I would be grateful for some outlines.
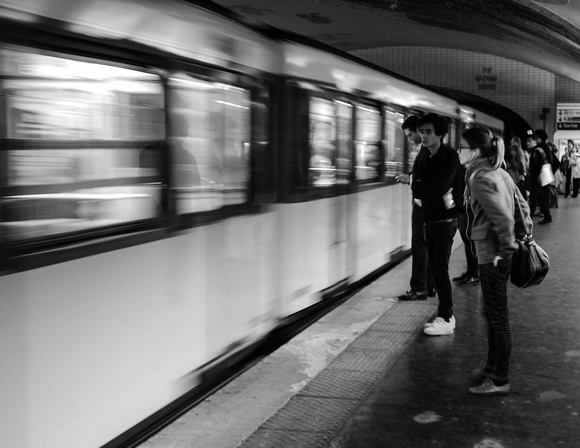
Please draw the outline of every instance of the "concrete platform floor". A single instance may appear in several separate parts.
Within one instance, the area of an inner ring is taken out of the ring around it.
[[[486,340],[479,285],[454,286],[454,299],[457,327],[454,336],[425,337],[421,326],[436,313],[437,299],[418,302],[397,302],[392,298],[407,289],[410,270],[410,259],[399,265],[271,355],[141,446],[145,448],[179,447],[224,448],[284,447],[383,448],[429,447],[520,448],[580,447],[580,284],[577,280],[580,267],[580,199],[560,198],[560,208],[552,210],[554,222],[546,226],[534,226],[534,237],[550,254],[552,265],[550,273],[543,284],[527,289],[510,288],[510,308],[514,339],[511,376],[512,393],[506,397],[475,397],[467,393],[472,373],[483,366],[486,353]],[[465,268],[463,249],[457,236],[451,263],[451,276],[459,275]]]

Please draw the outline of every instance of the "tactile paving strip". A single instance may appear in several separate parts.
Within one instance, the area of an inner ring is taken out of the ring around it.
[[[398,356],[416,335],[418,329],[434,314],[436,307],[425,302],[397,303],[356,339],[282,408],[239,446],[239,448],[278,448],[282,447],[303,448],[320,448],[328,446],[333,437],[345,424],[377,382],[385,375]]]
[[[282,430],[274,430],[260,429],[249,437],[239,448],[304,448],[326,448],[335,434],[322,432],[312,433],[297,432]]]

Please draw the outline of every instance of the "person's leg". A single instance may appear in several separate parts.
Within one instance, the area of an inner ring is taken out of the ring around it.
[[[559,207],[558,202],[558,193],[557,189],[555,185],[550,185],[550,207],[554,208],[558,208]]]
[[[467,233],[468,221],[467,213],[460,212],[458,218],[458,229],[462,240],[464,244],[464,250],[466,258],[467,266],[465,271],[459,276],[452,279],[453,281],[458,282],[462,281],[470,275],[470,261],[469,257],[470,253],[470,247],[471,241]]]
[[[531,185],[529,201],[530,215],[531,216],[533,217],[535,213],[537,204],[538,196],[538,187],[534,184],[532,185]]]
[[[427,291],[427,248],[425,238],[425,228],[423,218],[422,208],[414,203],[413,202],[412,211],[412,271],[410,283],[411,290],[420,292]]]
[[[426,231],[429,261],[433,267],[434,277],[439,300],[438,315],[433,321],[426,324],[424,329],[424,333],[430,336],[448,335],[453,334],[455,327],[455,319],[453,315],[452,291],[448,268],[454,236],[457,229],[457,219],[449,223],[426,223]]]
[[[479,276],[478,262],[475,245],[473,241],[469,239],[469,243],[467,246],[468,249],[466,253],[468,264],[467,262],[468,268],[468,273],[469,277],[474,278],[478,278]]]
[[[540,209],[544,216],[542,222],[546,223],[552,221],[549,203],[550,188],[548,184],[547,186],[541,187],[538,193],[538,198]]]
[[[434,240],[429,247],[433,253],[431,258],[436,286],[439,300],[438,315],[447,321],[453,316],[452,289],[451,282],[449,276],[449,263],[454,236],[457,230],[457,220],[450,223],[436,223],[432,224],[433,228],[431,235]]]
[[[490,376],[496,385],[500,386],[509,382],[509,367],[512,348],[512,332],[508,306],[507,291],[507,283],[512,259],[498,261],[498,267],[490,263],[480,266],[480,277],[482,293],[488,325],[488,357],[486,365],[488,369],[493,368],[493,372]]]

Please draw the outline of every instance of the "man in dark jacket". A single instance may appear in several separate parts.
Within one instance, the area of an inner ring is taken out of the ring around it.
[[[412,185],[413,197],[421,202],[425,227],[425,232],[429,262],[432,267],[439,301],[438,314],[434,321],[426,324],[424,333],[431,336],[450,334],[454,333],[455,323],[452,308],[452,289],[449,274],[449,263],[454,236],[457,230],[458,207],[455,200],[461,200],[463,193],[458,191],[460,167],[460,162],[456,151],[443,143],[443,139],[448,131],[448,124],[445,118],[436,114],[426,114],[421,120],[419,128],[422,144],[429,151],[421,151],[415,164]]]
[[[412,267],[410,283],[410,289],[396,298],[402,301],[425,300],[429,297],[435,297],[435,285],[431,268],[428,264],[427,250],[425,237],[424,224],[422,209],[417,200],[413,197],[412,206],[412,239],[411,243],[412,263]],[[413,163],[413,167],[410,174],[403,174],[397,177],[398,182],[409,184],[412,177],[413,172],[418,155],[423,151],[429,151],[421,146],[421,137],[418,132],[418,128],[420,121],[420,117],[412,114],[403,121],[402,128],[407,138],[410,147],[415,147],[417,154]]]
[[[530,177],[530,198],[529,203],[531,216],[534,216],[537,204],[539,203],[540,210],[544,217],[538,224],[547,224],[552,222],[552,218],[549,206],[549,185],[541,186],[540,174],[543,165],[551,162],[544,150],[538,143],[538,139],[537,134],[533,133],[527,135],[526,145],[530,155],[530,165],[529,169]]]

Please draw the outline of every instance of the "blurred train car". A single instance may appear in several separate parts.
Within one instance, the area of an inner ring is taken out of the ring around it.
[[[0,378],[0,446],[31,448],[116,446],[136,427],[155,418],[231,360],[269,335],[275,328],[408,255],[410,246],[410,191],[393,179],[409,168],[411,152],[400,126],[405,116],[433,111],[450,117],[449,143],[457,146],[461,129],[477,121],[501,131],[501,122],[415,84],[390,75],[353,58],[312,44],[259,32],[218,13],[180,0],[0,0],[0,187]]]

